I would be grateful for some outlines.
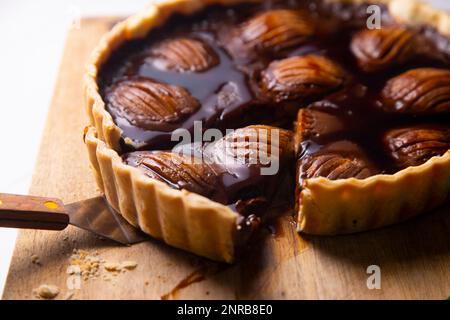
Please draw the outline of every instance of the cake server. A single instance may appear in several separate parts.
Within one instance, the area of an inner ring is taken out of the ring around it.
[[[102,237],[107,238],[122,244],[129,245],[144,241],[149,238],[138,229],[127,222],[124,218],[108,205],[107,201],[102,197],[98,197],[73,203],[66,205],[60,200],[55,198],[51,198],[6,194],[0,193],[0,227],[48,230],[64,230],[69,224],[92,232]]]

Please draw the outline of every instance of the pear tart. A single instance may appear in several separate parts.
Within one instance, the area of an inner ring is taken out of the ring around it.
[[[85,140],[97,182],[110,204],[128,221],[148,234],[173,246],[219,261],[232,262],[261,226],[290,207],[297,211],[299,232],[326,235],[358,232],[392,224],[431,210],[448,202],[450,191],[450,15],[415,1],[395,0],[366,1],[320,0],[295,1],[217,0],[172,0],[160,1],[117,25],[101,40],[88,66],[85,78],[86,103],[91,122],[85,133]],[[381,28],[367,28],[367,7],[378,3],[381,10]]]

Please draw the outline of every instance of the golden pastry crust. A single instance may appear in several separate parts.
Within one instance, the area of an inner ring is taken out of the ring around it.
[[[298,198],[298,222],[297,229],[304,233],[320,235],[330,235],[359,232],[396,223],[430,210],[448,201],[450,193],[450,150],[444,156],[432,158],[423,165],[408,168],[391,175],[377,175],[361,180],[353,178],[341,180],[330,180],[322,177],[306,180]]]
[[[232,5],[245,2],[259,2],[259,0],[165,0],[153,2],[143,11],[119,23],[103,37],[89,60],[84,79],[85,104],[90,118],[91,126],[84,135],[94,173],[98,184],[112,206],[130,222],[155,238],[161,239],[171,245],[212,259],[232,263],[235,257],[236,234],[238,214],[227,207],[196,194],[172,189],[164,183],[150,178],[136,168],[125,165],[119,155],[121,131],[105,108],[97,83],[99,69],[113,51],[125,41],[143,37],[152,29],[163,24],[173,13],[192,14],[212,4]],[[298,197],[298,231],[315,234],[334,234],[361,231],[390,224],[422,212],[424,208],[431,208],[443,203],[450,193],[450,151],[443,156],[433,158],[421,166],[408,168],[393,175],[376,175],[364,180],[350,179],[333,181],[323,178],[317,178],[306,180]],[[445,35],[450,35],[450,14],[413,0],[378,0],[370,2],[386,4],[395,20],[408,24],[429,24]],[[357,0],[328,0],[346,2],[368,2]]]
[[[138,169],[124,164],[118,153],[109,147],[101,140],[97,138],[95,128],[91,127],[86,130],[85,139],[92,167],[98,184],[104,193],[111,206],[120,213],[129,222],[153,237],[162,240],[168,244],[211,259],[230,263],[234,260],[238,214],[225,206],[194,193],[183,190],[176,190],[162,182],[148,177]]]

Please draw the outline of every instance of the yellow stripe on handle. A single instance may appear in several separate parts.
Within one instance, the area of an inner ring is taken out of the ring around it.
[[[56,202],[52,201],[45,201],[44,204],[48,209],[55,210],[59,208],[59,206]]]

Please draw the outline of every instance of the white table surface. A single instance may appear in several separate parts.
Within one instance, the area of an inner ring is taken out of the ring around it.
[[[77,17],[82,16],[109,15],[123,15],[132,13],[145,6],[148,0],[38,0],[0,0],[0,7],[0,124],[1,150],[11,150],[12,157],[0,155],[0,192],[8,193],[27,194],[47,112],[50,101],[67,31]],[[2,293],[17,233],[16,229],[0,229],[0,297]],[[429,0],[442,8],[450,9],[450,0]]]

